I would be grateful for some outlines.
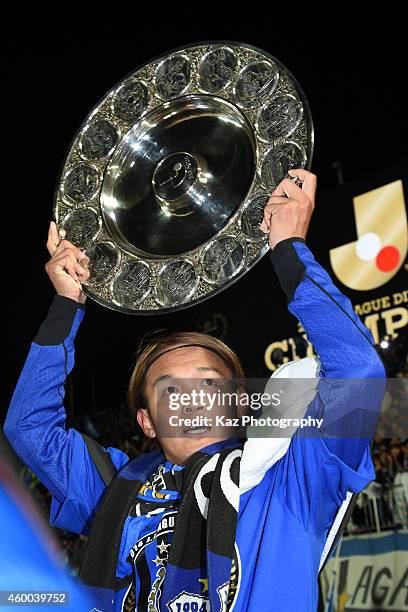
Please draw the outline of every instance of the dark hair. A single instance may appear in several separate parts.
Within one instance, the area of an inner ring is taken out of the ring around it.
[[[243,380],[244,375],[240,361],[237,355],[222,341],[209,335],[198,332],[169,332],[155,337],[149,340],[147,344],[140,350],[128,385],[127,396],[129,406],[132,410],[136,411],[142,408],[148,409],[148,402],[145,393],[145,381],[147,372],[151,364],[164,352],[169,349],[185,345],[199,345],[215,353],[223,360],[230,371],[232,376],[239,380]]]

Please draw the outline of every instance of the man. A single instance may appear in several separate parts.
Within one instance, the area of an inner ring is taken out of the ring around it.
[[[62,562],[62,553],[34,503],[18,481],[12,465],[7,460],[8,449],[0,435],[0,520],[2,525],[0,555],[0,582],[1,604],[11,610],[17,604],[20,611],[25,612],[32,610],[33,603],[46,604],[48,612],[61,610],[61,604],[65,610],[76,611],[81,609],[88,610],[92,609],[92,601],[87,599],[67,571]]]
[[[176,380],[198,380],[207,388],[219,380],[230,381],[243,377],[238,357],[221,342],[203,334],[176,334],[151,341],[139,358],[129,385],[129,401],[146,436],[158,438],[162,449],[131,461],[120,449],[104,449],[98,458],[87,441],[73,429],[66,430],[63,403],[63,384],[74,363],[74,339],[85,312],[85,298],[80,281],[88,277],[86,256],[64,239],[60,244],[55,225],[51,224],[47,245],[51,258],[45,268],[57,292],[48,315],[32,345],[12,400],[4,430],[15,450],[52,492],[51,525],[78,532],[91,533],[80,576],[97,598],[100,609],[192,611],[316,610],[318,597],[317,574],[330,529],[342,503],[354,492],[359,492],[375,477],[363,416],[379,413],[382,386],[373,383],[386,376],[371,336],[355,314],[349,300],[339,292],[306,245],[305,238],[315,202],[316,176],[300,168],[289,173],[302,181],[301,188],[290,179],[283,179],[266,205],[261,230],[268,233],[273,267],[287,296],[289,310],[300,320],[320,359],[318,392],[308,408],[308,414],[329,417],[326,429],[305,436],[298,430],[292,439],[240,439],[204,428],[199,434],[187,426],[182,437],[174,437],[160,427],[161,406],[166,406]],[[338,383],[351,377],[365,382],[362,386]],[[348,438],[338,437],[347,430]]]

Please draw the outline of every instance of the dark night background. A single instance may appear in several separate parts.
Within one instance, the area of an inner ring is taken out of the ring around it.
[[[272,27],[267,33],[242,25],[215,28],[192,26],[173,30],[168,27],[164,36],[159,23],[156,35],[152,35],[152,24],[145,28],[137,26],[103,31],[78,27],[69,34],[57,34],[54,28],[13,36],[3,57],[3,74],[6,78],[5,112],[2,126],[9,131],[3,143],[4,162],[3,185],[9,187],[3,203],[3,327],[6,337],[3,353],[3,378],[1,407],[4,414],[33,337],[46,313],[54,291],[43,269],[48,257],[45,245],[53,202],[53,193],[61,165],[72,138],[89,111],[113,84],[142,63],[170,49],[194,42],[223,39],[246,42],[267,51],[282,61],[296,77],[309,100],[315,127],[315,151],[312,169],[320,179],[317,207],[308,238],[308,243],[320,261],[328,267],[328,249],[355,239],[352,203],[353,196],[399,178],[407,177],[406,56],[398,34],[384,26],[373,30],[368,27],[363,38],[361,30],[322,28],[326,35],[314,34],[308,28],[293,30],[291,23]],[[268,375],[263,360],[264,349],[271,342],[294,334],[297,322],[286,314],[286,301],[274,277],[269,261],[267,256],[255,268],[229,289],[202,304],[171,315],[146,317],[124,315],[107,309],[87,299],[87,313],[76,342],[76,365],[73,378],[75,415],[88,412],[92,400],[99,410],[123,399],[139,339],[146,331],[158,327],[202,330],[221,337],[238,352],[249,375]],[[395,278],[395,289],[400,290],[406,285],[403,267]],[[333,165],[341,162],[344,184],[340,188]],[[388,290],[379,288],[371,297],[384,295]],[[95,382],[93,397],[91,389],[91,372]]]

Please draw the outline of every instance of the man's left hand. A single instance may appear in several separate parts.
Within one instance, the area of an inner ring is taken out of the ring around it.
[[[293,237],[300,237],[305,239],[312,214],[314,210],[317,176],[303,169],[293,169],[288,172],[291,176],[299,178],[303,182],[301,188],[288,178],[282,180],[270,197],[264,211],[264,218],[260,226],[261,231],[265,233],[269,233],[269,243],[272,249],[282,240]]]

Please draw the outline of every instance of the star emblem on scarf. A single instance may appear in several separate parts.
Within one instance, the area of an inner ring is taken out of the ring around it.
[[[157,547],[160,552],[160,554],[163,554],[167,552],[167,550],[170,546],[170,544],[165,544],[163,540],[157,546]]]
[[[202,593],[207,593],[208,591],[208,578],[204,578],[206,579],[199,579],[197,580],[201,583],[202,587],[203,588]]]

